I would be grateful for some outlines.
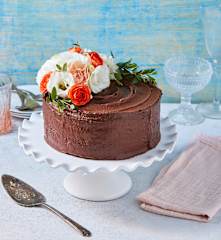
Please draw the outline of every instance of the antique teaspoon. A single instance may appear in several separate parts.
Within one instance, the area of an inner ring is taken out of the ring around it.
[[[76,230],[80,232],[83,236],[87,237],[91,237],[91,232],[86,229],[79,224],[63,214],[54,208],[46,204],[46,199],[41,193],[37,191],[32,187],[24,182],[12,176],[8,175],[3,175],[2,178],[2,182],[5,189],[12,199],[18,203],[20,205],[26,207],[41,207],[49,210],[56,215],[60,217],[63,221],[67,223]]]

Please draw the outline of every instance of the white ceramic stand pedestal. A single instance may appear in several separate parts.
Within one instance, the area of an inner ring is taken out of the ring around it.
[[[93,173],[89,173],[82,170],[78,170],[73,173],[70,173],[64,180],[64,189],[72,195],[78,198],[87,200],[96,201],[106,201],[116,199],[123,196],[130,190],[132,186],[132,182],[130,177],[123,171],[118,171],[110,172],[106,170],[99,170]]]
[[[64,180],[64,189],[72,195],[78,198],[93,201],[106,201],[116,199],[126,194],[130,189],[132,185],[132,181],[126,172],[134,171],[139,166],[148,167],[155,161],[160,161],[164,158],[166,154],[172,151],[176,142],[177,134],[175,125],[170,122],[168,118],[161,119],[161,141],[155,148],[145,153],[126,160],[103,160],[89,160],[73,156],[59,152],[49,146],[44,139],[42,115],[34,113],[29,120],[24,120],[22,125],[19,129],[18,136],[19,143],[26,154],[32,156],[37,162],[47,162],[52,168],[62,167],[70,172]]]

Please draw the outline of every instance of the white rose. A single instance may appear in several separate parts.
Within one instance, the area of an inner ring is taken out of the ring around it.
[[[55,87],[57,91],[57,95],[63,98],[65,98],[68,96],[68,92],[70,88],[74,85],[74,79],[71,73],[65,72],[63,72],[55,71],[50,78],[47,85],[47,91],[51,93],[53,88]]]
[[[117,70],[118,68],[118,67],[114,61],[114,58],[112,56],[108,56],[103,54],[100,54],[105,63],[109,68],[110,72],[110,77],[111,79],[115,79],[114,74]]]
[[[109,87],[110,83],[110,75],[109,77],[110,72],[109,69],[106,64],[104,64],[95,68],[95,69],[92,73],[88,81],[89,86],[92,92],[95,93],[95,94],[100,92],[106,88]]]

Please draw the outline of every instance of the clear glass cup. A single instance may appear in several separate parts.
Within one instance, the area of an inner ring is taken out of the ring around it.
[[[204,118],[200,113],[192,108],[191,102],[191,98],[192,94],[201,90],[208,84],[211,78],[213,72],[212,68],[211,63],[204,59],[196,57],[182,56],[176,56],[169,59],[165,62],[164,69],[165,76],[169,84],[177,90],[181,95],[181,103],[178,109],[173,110],[169,114],[170,119],[176,123],[186,125],[194,125],[203,122]]]
[[[197,106],[197,110],[206,117],[216,119],[221,119],[221,5],[217,6],[201,7],[201,13],[204,29],[204,35],[206,47],[208,53],[212,61],[214,72],[213,80],[214,88],[214,93],[213,102],[209,103],[202,103]]]
[[[0,134],[4,134],[10,132],[12,128],[12,123],[10,110],[11,94],[11,80],[9,76],[5,74],[1,73],[0,74]]]

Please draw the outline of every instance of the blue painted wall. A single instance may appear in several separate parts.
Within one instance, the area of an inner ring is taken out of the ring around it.
[[[125,1],[121,0],[98,0],[94,1],[90,0],[0,0],[0,70],[9,71],[18,84],[22,84],[33,83],[37,71],[43,62],[52,55],[65,49],[71,46],[72,42],[80,42],[82,46],[106,53],[112,50],[119,60],[131,58],[143,66],[149,65],[156,66],[159,70],[159,85],[164,89],[164,101],[176,101],[178,96],[167,84],[164,79],[162,72],[162,65],[167,58],[178,53],[183,53],[207,57],[207,55],[204,44],[202,25],[200,19],[200,4],[208,5],[221,3],[221,1],[213,0],[132,0]],[[211,99],[212,90],[211,84],[205,90],[195,96],[195,100],[204,100]]]

